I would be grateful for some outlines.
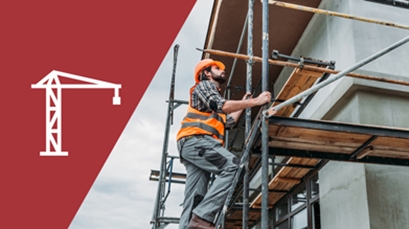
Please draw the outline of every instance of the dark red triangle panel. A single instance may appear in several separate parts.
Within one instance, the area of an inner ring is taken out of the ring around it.
[[[25,1],[3,1],[0,5],[0,34],[1,118],[0,189],[1,207],[0,228],[34,228],[49,229],[67,228],[86,195],[121,133],[193,6],[196,1],[82,1],[37,1],[27,0]],[[45,150],[46,142],[45,138],[46,94],[44,89],[31,89],[31,85],[38,82],[53,70],[56,70],[114,83],[121,84],[120,94],[122,102],[120,106],[112,106],[113,89],[62,89],[62,127],[63,151],[68,151],[69,157],[40,157],[39,152]]]

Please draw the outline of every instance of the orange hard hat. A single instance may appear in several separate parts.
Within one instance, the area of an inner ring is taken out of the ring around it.
[[[214,59],[207,58],[202,60],[196,65],[194,73],[194,78],[196,83],[197,83],[201,80],[199,80],[199,76],[201,72],[202,71],[207,67],[212,66],[214,65],[219,67],[222,71],[223,70],[225,69],[225,65],[222,62],[213,60]]]

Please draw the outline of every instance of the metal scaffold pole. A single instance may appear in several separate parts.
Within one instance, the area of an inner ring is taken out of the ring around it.
[[[239,168],[234,177],[231,186],[232,187],[230,190],[226,198],[225,203],[223,207],[219,213],[215,224],[215,228],[219,228],[222,222],[221,222],[230,205],[230,201],[231,201],[234,190],[239,180],[241,174],[244,168],[243,166],[245,161],[246,161],[249,156],[249,151],[250,151],[255,139],[257,135],[258,130],[260,127],[260,121],[258,118],[253,124],[252,128],[251,128],[249,136],[245,141],[245,145],[242,156],[240,159],[240,164]],[[257,117],[261,117],[262,115],[262,110],[260,110],[260,111],[257,116]]]
[[[281,61],[269,59],[269,64],[274,65],[286,67],[300,68],[311,71],[320,73],[337,74],[341,72],[341,71],[309,65],[302,65],[298,63],[292,63],[288,61]],[[349,72],[346,76],[363,79],[389,83],[402,85],[409,86],[409,82],[407,81],[389,79],[383,77],[373,76]],[[248,61],[251,58],[247,55],[229,52],[218,50],[204,49],[206,50],[199,50],[213,55],[223,56],[240,59]],[[257,56],[253,56],[251,61],[255,62],[262,63],[262,58]]]
[[[247,42],[247,51],[250,58],[247,62],[247,73],[246,92],[252,92],[252,67],[253,61],[252,63],[253,49],[253,16],[254,0],[249,0],[248,5],[248,10],[247,23],[248,27],[247,32],[248,37]],[[244,169],[245,171],[243,181],[243,214],[242,225],[243,223],[242,229],[248,229],[249,217],[249,181],[250,183],[249,176],[249,156],[245,162]],[[252,124],[251,123],[251,108],[247,108],[245,115],[245,136],[246,140],[249,137]]]
[[[268,119],[264,116],[261,117],[262,133],[262,186],[261,184],[262,192],[262,200],[261,229],[268,229],[269,214],[268,205],[268,170],[269,166],[268,161],[269,152],[268,141]],[[269,66],[268,62],[269,56],[269,15],[268,6],[269,8],[268,0],[263,0],[262,5],[262,59],[263,57],[262,66],[262,91],[269,91],[268,83],[269,77]],[[267,105],[263,106],[267,108]]]
[[[291,9],[308,12],[315,13],[332,16],[349,19],[366,22],[370,23],[383,25],[387,26],[392,27],[409,30],[409,26],[405,25],[402,25],[390,22],[377,20],[369,18],[360,17],[352,15],[337,12],[321,9],[314,8],[300,5],[282,2],[273,0],[269,0],[269,3],[275,6],[278,6],[286,8]]]
[[[173,108],[175,78],[177,58],[178,50],[180,45],[174,45],[174,56],[173,69],[170,90],[168,105],[167,117],[164,138],[161,161],[159,177],[157,194],[155,204],[152,221],[150,222],[153,224],[152,229],[162,228],[160,224],[157,219],[164,214],[164,204],[168,195],[165,196],[166,174],[166,166],[168,155],[168,149],[170,126],[172,121],[174,106]],[[171,177],[168,178],[171,179]],[[162,209],[162,214],[161,212]]]
[[[232,65],[230,75],[229,73],[228,81],[226,86],[226,90],[224,92],[224,97],[228,99],[226,100],[230,100],[231,98],[231,82],[233,78],[237,62],[237,59],[235,58]],[[247,21],[249,16],[247,16],[245,22],[243,26],[242,32],[240,37],[238,47],[237,45],[236,53],[240,53],[239,52],[242,46],[243,40],[245,36]],[[226,148],[228,148],[230,144],[230,131],[226,131],[225,134],[225,144]]]

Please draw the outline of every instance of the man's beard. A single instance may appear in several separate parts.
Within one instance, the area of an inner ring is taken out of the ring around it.
[[[225,77],[222,76],[222,74],[218,75],[213,74],[213,79],[219,83],[220,85],[224,83],[225,83],[226,80]]]

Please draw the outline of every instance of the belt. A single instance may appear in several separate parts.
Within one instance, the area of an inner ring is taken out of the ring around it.
[[[200,139],[204,137],[205,136],[207,135],[204,134],[201,134],[197,135],[192,135],[181,138],[177,143],[178,149],[180,152],[185,142],[190,139],[194,137],[198,139]]]
[[[207,135],[203,134],[200,134],[198,135],[193,135],[185,137],[186,140],[194,137],[197,138],[202,138]]]

